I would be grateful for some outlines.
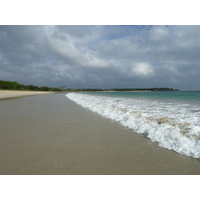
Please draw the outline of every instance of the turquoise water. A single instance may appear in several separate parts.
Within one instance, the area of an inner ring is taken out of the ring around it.
[[[189,102],[194,103],[194,102],[198,103],[199,102],[200,104],[200,91],[163,91],[159,92],[91,92],[86,94],[94,95],[112,97],[121,97],[126,98],[143,99],[162,100],[169,101]]]
[[[166,148],[188,156],[200,159],[200,91],[177,91],[171,92],[165,91],[167,92],[100,92],[68,93],[66,97],[89,110],[109,119],[119,122],[120,124],[129,128],[135,132],[143,134],[153,142],[157,142],[160,147]]]

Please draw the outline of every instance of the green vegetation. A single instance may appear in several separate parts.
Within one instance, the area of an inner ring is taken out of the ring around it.
[[[110,91],[179,91],[179,89],[167,88],[141,88],[143,89],[137,88],[116,88],[114,89],[110,89]]]
[[[68,89],[69,91],[78,92],[102,92],[106,90],[101,89]]]
[[[40,87],[32,85],[24,85],[20,84],[17,82],[13,82],[0,80],[0,89],[3,90],[13,90],[28,91],[61,91],[61,90],[57,88],[45,87],[47,86]]]
[[[58,91],[56,92],[63,91],[80,92],[96,92],[101,91],[99,92],[108,91],[123,91],[121,92],[130,91],[128,92],[133,91],[179,91],[179,89],[167,88],[130,88],[123,88],[105,89],[70,89],[64,86],[60,87],[61,88],[57,88],[45,87],[47,86],[40,87],[32,85],[24,85],[20,84],[17,82],[13,82],[0,80],[0,89],[3,90],[14,90],[31,91]]]
[[[110,91],[112,92],[117,91],[124,92],[139,91],[179,91],[179,89],[167,88],[121,88],[105,89],[69,89],[68,87],[68,91],[77,92],[95,92],[100,91],[98,92]]]

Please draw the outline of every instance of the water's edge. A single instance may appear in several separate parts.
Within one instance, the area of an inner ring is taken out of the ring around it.
[[[200,116],[199,109],[198,105],[193,104],[183,103],[178,104],[170,101],[169,102],[165,102],[148,99],[145,100],[137,99],[116,96],[109,97],[105,95],[101,96],[100,93],[97,95],[86,94],[80,93],[70,93],[65,96],[78,104],[95,112],[104,117],[117,121],[121,124],[139,133],[145,134],[152,142],[157,142],[160,147],[166,148],[191,157],[196,158],[200,158]]]

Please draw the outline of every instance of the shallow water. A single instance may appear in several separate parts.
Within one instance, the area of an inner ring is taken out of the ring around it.
[[[196,158],[200,158],[200,106],[199,102],[200,96],[200,92],[112,92],[108,93],[108,92],[99,93],[70,93],[65,96],[84,107],[105,117],[109,118],[118,122],[122,125],[127,127],[139,133],[142,133],[152,141],[157,142],[159,146],[175,151],[182,154]]]

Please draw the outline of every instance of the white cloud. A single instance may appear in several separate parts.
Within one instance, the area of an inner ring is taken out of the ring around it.
[[[154,70],[152,66],[147,63],[141,62],[143,63],[135,63],[132,69],[132,73],[135,75],[143,77],[150,77],[154,75]]]
[[[160,41],[164,39],[168,36],[170,32],[168,28],[164,26],[154,26],[150,31],[150,36],[151,40],[156,41]]]

